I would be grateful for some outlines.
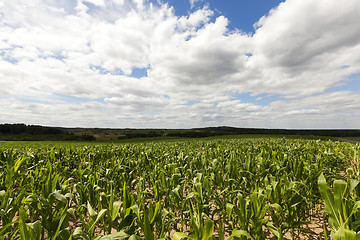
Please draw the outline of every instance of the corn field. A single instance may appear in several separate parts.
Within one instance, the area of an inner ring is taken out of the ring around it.
[[[310,140],[253,138],[249,139],[227,139],[109,145],[90,145],[86,146],[64,145],[49,148],[45,146],[32,148],[0,145],[0,239],[56,239],[60,240],[75,239],[127,239],[131,240],[138,239],[202,239],[242,239],[318,239],[360,239],[360,198],[359,145],[342,142]],[[314,225],[323,230],[320,234],[310,233]]]

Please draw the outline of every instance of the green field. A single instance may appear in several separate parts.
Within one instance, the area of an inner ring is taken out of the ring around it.
[[[360,145],[330,140],[298,139],[294,137],[242,135],[204,138],[205,139],[160,138],[124,140],[115,143],[55,142],[0,142],[0,233],[1,239],[208,239],[312,239],[327,239],[359,239],[360,223],[360,188],[359,155]]]

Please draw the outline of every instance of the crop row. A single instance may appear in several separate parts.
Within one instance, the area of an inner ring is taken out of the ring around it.
[[[67,146],[31,149],[11,147],[0,148],[0,235],[5,239],[174,239],[284,239],[287,235],[292,239],[308,237],[306,229],[312,224],[312,219],[323,212],[321,208],[325,202],[326,221],[319,223],[324,230],[323,237],[327,239],[329,227],[333,239],[359,239],[360,223],[360,197],[358,145],[328,141],[272,139],[248,139],[244,140],[212,140],[120,145],[87,146],[83,147]]]

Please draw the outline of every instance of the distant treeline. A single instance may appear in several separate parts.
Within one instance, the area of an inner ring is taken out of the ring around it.
[[[267,134],[290,135],[297,135],[318,136],[341,137],[360,137],[360,130],[356,129],[355,130],[347,129],[320,129],[322,130],[312,129],[308,130],[308,129],[302,130],[304,129],[272,129],[250,128],[245,128],[223,127],[207,127],[209,128],[204,128],[192,129],[195,131],[201,131],[213,133],[226,134],[226,135],[233,134]]]
[[[165,130],[154,130],[146,132],[137,132],[135,130],[117,138],[121,139],[140,138],[165,136],[172,137],[197,138],[226,135],[256,134],[263,135],[263,134],[286,135],[318,136],[335,137],[360,137],[360,130],[298,130],[276,129],[268,129],[246,128],[220,127],[210,127],[206,128],[201,128],[182,130],[175,130],[168,132]]]
[[[118,137],[118,139],[123,139],[140,138],[157,137],[165,135],[163,133],[163,131],[150,131],[148,132],[133,132],[127,133],[123,135]]]
[[[62,134],[65,132],[59,128],[53,127],[47,127],[35,125],[27,125],[20,123],[22,124],[0,124],[0,133],[7,134]]]
[[[219,133],[211,132],[200,131],[184,130],[180,130],[177,132],[171,132],[167,133],[163,131],[157,131],[153,130],[155,131],[143,132],[130,132],[118,137],[118,139],[122,139],[141,138],[158,137],[162,136],[173,137],[196,138],[208,137],[213,136],[220,135],[224,135]]]
[[[263,135],[263,134],[286,135],[316,136],[337,137],[360,137],[360,130],[299,130],[275,129],[246,128],[222,127],[210,127],[206,128],[202,128],[190,129],[179,130],[168,132],[165,130],[154,130],[146,132],[136,132],[136,130],[119,137],[119,139],[141,138],[152,137],[166,136],[173,137],[196,138],[209,137],[213,136],[228,135],[255,134]]]
[[[115,134],[119,140],[124,139],[138,138],[165,137],[198,138],[225,135],[258,134],[294,135],[311,136],[342,137],[360,137],[360,130],[334,130],[330,129],[326,130],[305,130],[271,129],[249,128],[238,128],[223,126],[220,127],[212,127],[202,128],[169,130],[165,129],[108,129],[106,130]],[[76,133],[70,131],[70,129],[57,127],[47,127],[35,125],[27,125],[20,123],[22,124],[0,124],[0,140],[46,140],[69,141],[82,141],[107,140],[98,136],[95,138],[97,132],[93,133],[88,129],[77,129]]]
[[[96,140],[94,136],[88,135],[80,135],[78,136],[68,132],[64,128],[51,127],[47,127],[35,125],[27,125],[20,123],[18,124],[0,124],[0,140],[11,141],[44,141],[48,140],[57,141],[91,141]]]

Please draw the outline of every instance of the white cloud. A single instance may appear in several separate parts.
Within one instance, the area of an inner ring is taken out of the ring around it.
[[[265,87],[269,87],[271,92],[283,94],[287,92],[291,94],[310,95],[317,92],[321,92],[337,84],[348,72],[341,70],[341,66],[348,63],[353,63],[351,71],[359,72],[358,57],[353,54],[360,46],[360,32],[353,29],[360,29],[360,24],[357,20],[360,7],[359,1],[348,1],[344,3],[333,1],[305,1],[289,0],[279,5],[277,9],[272,10],[269,15],[260,19],[254,39],[254,54],[250,62],[258,68],[263,69],[257,73],[265,79],[264,83]]]
[[[341,2],[333,0],[287,0],[258,21],[256,33],[251,36],[228,28],[229,19],[222,15],[213,20],[213,11],[207,7],[195,10],[187,16],[176,17],[173,8],[166,4],[155,4],[140,0],[91,0],[74,2],[33,0],[24,2],[19,0],[6,1],[0,0],[0,91],[1,113],[0,122],[20,122],[51,125],[109,127],[195,127],[215,125],[228,125],[250,127],[322,127],[354,127],[359,126],[359,92],[331,92],[331,88],[344,85],[351,74],[360,72],[360,55],[354,53],[360,52],[360,40],[358,15],[360,2],[356,1]],[[140,78],[130,77],[135,68],[147,69],[147,75]],[[249,99],[235,99],[237,93],[251,93]],[[109,116],[115,119],[109,122]]]
[[[126,0],[113,0],[111,1],[118,5],[123,6],[125,1]]]
[[[95,5],[96,6],[105,7],[105,3],[104,0],[84,0],[84,2],[87,2]]]
[[[196,2],[200,2],[204,0],[189,0],[191,7],[192,9],[194,7]]]

